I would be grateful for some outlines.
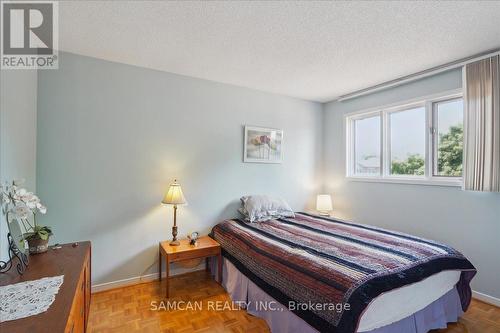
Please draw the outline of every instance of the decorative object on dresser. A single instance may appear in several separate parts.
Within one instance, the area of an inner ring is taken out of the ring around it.
[[[14,259],[16,259],[16,267],[18,274],[22,275],[27,267],[29,262],[28,257],[25,252],[18,247],[12,236],[10,232],[7,234],[8,246],[9,244],[8,253],[9,258],[7,262],[0,260],[0,273],[6,273],[11,269],[13,265]]]
[[[282,148],[283,140],[283,130],[270,128],[247,126],[245,126],[244,143],[244,162],[263,163],[282,163],[283,159],[283,152]]]
[[[199,233],[197,232],[192,232],[191,234],[186,237],[189,239],[190,243],[190,245],[195,246],[197,245],[197,241],[199,237]]]
[[[175,182],[171,184],[162,202],[164,204],[169,205],[173,205],[174,213],[174,224],[172,228],[172,232],[173,238],[169,245],[173,246],[177,246],[180,244],[177,238],[177,234],[178,234],[176,221],[177,209],[177,205],[186,205],[187,202],[183,194],[182,189],[179,183],[177,183],[177,179],[173,181]]]
[[[47,251],[49,238],[52,234],[51,228],[47,226],[40,226],[37,222],[36,218],[38,213],[45,214],[47,210],[38,197],[34,193],[30,192],[18,186],[22,184],[22,181],[14,181],[0,186],[0,199],[2,207],[2,213],[6,216],[6,220],[9,227],[9,230],[14,239],[14,242],[19,242],[22,253],[24,246],[24,241],[28,241],[29,251],[32,254],[42,253]],[[21,232],[17,233],[13,232],[13,229]]]
[[[171,246],[168,241],[162,242],[159,243],[159,278],[160,284],[162,279],[162,257],[165,257],[166,261],[166,297],[169,298],[169,285],[170,263],[188,260],[206,258],[206,269],[209,269],[209,259],[207,258],[217,256],[217,280],[220,284],[222,280],[222,266],[221,249],[220,244],[209,236],[204,236],[197,239],[197,246],[190,245],[190,241],[186,239],[180,240],[179,245],[177,246]]]
[[[330,216],[330,213],[333,209],[331,195],[327,194],[321,194],[317,196],[317,199],[316,208],[320,216]]]
[[[0,286],[0,296],[0,322],[14,320],[31,316],[44,312],[48,309],[55,299],[60,287],[64,280],[64,275],[50,277],[46,277],[36,280],[21,282],[4,286]]]
[[[58,250],[50,247],[48,251],[42,255],[32,256],[30,262],[30,270],[27,270],[22,277],[11,271],[0,275],[0,286],[11,285],[26,281],[33,281],[45,278],[54,278],[63,275],[65,280],[60,286],[53,302],[46,311],[37,315],[9,321],[0,322],[0,332],[19,333],[34,332],[38,333],[51,332],[61,332],[82,333],[86,332],[89,312],[91,279],[91,246],[90,241],[70,244],[64,244]]]

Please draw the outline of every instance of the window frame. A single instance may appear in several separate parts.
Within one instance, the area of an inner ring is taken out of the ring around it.
[[[449,102],[460,100],[464,101],[462,96],[456,97],[457,96],[449,98],[445,98],[438,100],[432,101],[432,128],[430,128],[432,139],[432,155],[433,163],[431,172],[433,177],[442,179],[446,179],[461,178],[461,177],[448,176],[444,175],[438,175],[438,141],[439,133],[438,131],[439,121],[437,105],[440,103],[444,103]]]
[[[418,108],[424,108],[424,112],[425,122],[424,126],[427,127],[427,120],[426,107],[424,102],[418,101],[420,102],[406,104],[393,108],[389,108],[385,110],[384,114],[385,118],[386,116],[385,127],[381,130],[386,132],[385,146],[386,146],[385,162],[383,170],[385,169],[383,174],[389,177],[398,178],[418,179],[422,179],[425,175],[423,176],[409,175],[395,175],[391,174],[392,170],[392,156],[391,133],[391,115],[395,113],[405,112],[411,110]],[[427,139],[424,143],[426,152],[427,150]],[[424,156],[424,159],[427,159],[427,155],[425,151]]]
[[[352,158],[352,163],[349,163],[349,167],[353,170],[350,171],[351,174],[355,174],[356,164],[355,166],[356,157],[355,144],[354,144],[356,140],[355,121],[375,117],[380,117],[380,127],[381,131],[380,140],[380,152],[379,150],[381,171],[379,176],[382,176],[383,157],[382,153],[383,149],[383,135],[382,137],[383,120],[381,115],[379,111],[374,112],[369,112],[353,116],[350,123],[349,130],[350,139],[349,139],[352,143],[348,149],[350,149],[350,155]],[[367,175],[359,175],[359,177],[367,177],[371,178],[375,176]]]
[[[437,111],[434,110],[437,103],[463,98],[462,88],[441,93],[417,98],[375,108],[349,113],[344,115],[345,126],[346,150],[346,177],[350,180],[357,181],[378,182],[412,184],[445,186],[462,186],[462,177],[444,176],[435,175],[435,163],[437,167],[437,149],[434,148],[437,141]],[[398,112],[402,112],[422,106],[425,110],[425,172],[423,176],[400,175],[391,175],[390,114]],[[360,175],[355,173],[355,121],[372,117],[375,116],[380,116],[381,125],[380,128],[380,148],[381,170],[380,175]]]

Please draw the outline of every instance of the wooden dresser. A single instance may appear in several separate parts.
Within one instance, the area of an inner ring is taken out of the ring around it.
[[[86,332],[90,305],[91,289],[91,245],[89,241],[76,243],[79,245],[65,244],[59,249],[49,249],[45,254],[30,255],[29,260],[29,265],[24,275],[19,276],[14,266],[7,274],[0,274],[0,286],[21,282],[39,279],[45,277],[64,275],[64,280],[54,301],[46,312],[30,317],[0,323],[0,332],[17,333],[81,333]]]

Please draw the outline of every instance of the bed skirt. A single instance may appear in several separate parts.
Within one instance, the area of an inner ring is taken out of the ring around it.
[[[272,298],[243,274],[228,260],[223,257],[223,277],[222,282],[223,286],[230,296],[233,302],[235,302],[239,305],[248,305],[246,309],[248,313],[265,320],[273,333],[316,333],[318,331],[292,312],[286,307]],[[463,314],[459,295],[455,287],[444,295],[423,309],[409,316],[394,323],[369,331],[357,331],[365,333],[425,333],[433,329],[446,328],[448,322],[457,322],[459,317]],[[213,259],[212,264],[213,268],[215,263]],[[217,271],[212,268],[211,272]]]

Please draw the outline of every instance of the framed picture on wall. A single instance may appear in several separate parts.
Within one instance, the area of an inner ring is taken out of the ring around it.
[[[244,162],[257,163],[282,163],[283,159],[283,152],[282,148],[283,144],[283,130],[270,128],[249,126],[245,126],[244,151]]]

